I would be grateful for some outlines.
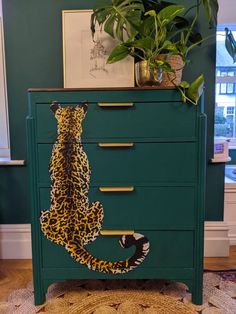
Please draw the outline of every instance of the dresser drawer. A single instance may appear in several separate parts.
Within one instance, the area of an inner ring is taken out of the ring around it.
[[[101,107],[96,103],[89,103],[87,114],[83,123],[83,132],[82,137],[84,141],[90,142],[104,140],[109,141],[122,138],[125,139],[135,138],[145,141],[152,139],[161,140],[193,140],[196,136],[196,116],[197,112],[195,106],[188,106],[180,102],[157,102],[134,102],[132,107],[118,107]],[[56,120],[50,108],[50,104],[37,104],[36,128],[37,136],[37,141],[41,143],[51,143],[55,142],[56,136]],[[114,104],[117,100],[114,97]]]
[[[188,227],[193,229],[195,225],[195,188],[185,186],[181,187],[166,186],[162,187],[135,187],[133,192],[120,192],[102,193],[98,188],[92,187],[89,193],[89,203],[98,201],[103,205],[104,213],[103,228],[122,229],[154,229],[170,229],[175,228],[179,229]],[[48,210],[50,207],[50,188],[40,188],[40,210]]]
[[[195,143],[136,143],[133,147],[125,149],[104,149],[95,144],[84,144],[84,149],[87,154],[91,169],[91,185],[123,184],[134,185],[152,185],[156,183],[175,182],[193,182],[196,177],[196,160],[197,156]],[[49,184],[50,180],[48,170],[48,166],[52,148],[52,144],[38,144],[38,176],[40,184]]]
[[[174,230],[170,231],[156,231],[140,230],[136,231],[146,236],[150,243],[150,250],[144,261],[135,271],[136,272],[143,268],[158,268],[162,269],[173,268],[193,268],[194,264],[194,256],[193,252],[194,242],[194,231],[178,231]],[[133,255],[136,247],[125,249],[120,246],[119,243],[120,236],[105,236],[99,235],[95,241],[87,245],[86,248],[92,255],[98,258],[113,261],[117,261],[125,259]],[[42,259],[42,267],[45,268],[68,268],[68,269],[77,267],[87,271],[87,268],[76,262],[72,259],[67,251],[61,246],[53,243],[48,240],[42,235],[42,250],[43,254]],[[93,274],[93,271],[88,271]]]

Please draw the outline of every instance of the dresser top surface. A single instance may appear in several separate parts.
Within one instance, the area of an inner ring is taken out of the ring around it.
[[[53,92],[80,91],[87,91],[91,90],[98,91],[118,91],[122,90],[123,91],[125,90],[129,91],[138,90],[142,91],[143,90],[173,90],[177,89],[172,87],[166,88],[155,87],[149,86],[145,86],[147,87],[120,87],[106,88],[108,87],[100,88],[30,88],[29,87],[28,92]]]

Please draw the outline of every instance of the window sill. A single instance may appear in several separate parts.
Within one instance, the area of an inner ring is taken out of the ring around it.
[[[0,166],[24,166],[25,164],[25,160],[12,160],[8,158],[1,158],[0,156]]]
[[[224,157],[220,158],[213,158],[209,161],[212,163],[225,163],[231,161],[231,158],[229,157]]]

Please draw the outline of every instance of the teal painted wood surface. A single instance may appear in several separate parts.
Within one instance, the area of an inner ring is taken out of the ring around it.
[[[134,230],[144,235],[150,240],[150,251],[143,263],[130,274],[131,277],[135,278],[136,272],[140,272],[144,268],[194,268],[194,252],[193,247],[194,235],[194,231],[176,231],[160,230],[156,231],[144,230]],[[112,261],[116,261],[126,259],[134,254],[134,248],[124,249],[119,245],[120,236],[105,236],[99,235],[95,241],[87,245],[86,248],[92,255],[100,259]],[[81,272],[87,272],[87,268],[73,260],[62,246],[57,245],[47,240],[43,236],[42,241],[42,249],[43,253],[42,258],[42,268],[79,268]],[[97,278],[109,278],[110,274],[95,273]],[[125,278],[126,274],[121,276]]]
[[[170,182],[175,183],[193,183],[196,177],[196,145],[193,143],[159,143],[159,146],[154,143],[135,143],[134,147],[125,149],[105,149],[101,148],[96,144],[84,144],[84,149],[88,157],[91,169],[91,185],[105,185],[110,184],[114,185],[127,184],[150,185]],[[48,166],[50,159],[52,149],[52,145],[48,144],[38,144],[37,148],[38,154],[38,178],[40,185],[50,184],[50,180],[48,170]]]
[[[202,303],[203,233],[205,198],[205,131],[206,120],[201,107],[188,107],[179,101],[176,91],[171,90],[167,91],[155,90],[148,94],[146,90],[136,90],[126,90],[123,94],[119,91],[100,90],[100,99],[114,99],[113,92],[121,101],[128,98],[136,104],[132,109],[101,109],[96,104],[93,91],[31,91],[30,98],[28,124],[28,141],[31,176],[33,252],[34,276],[36,296],[35,301],[37,305],[43,301],[48,284],[58,280],[76,278],[117,278],[115,275],[96,273],[77,263],[72,259],[62,246],[56,245],[45,238],[40,230],[39,219],[41,210],[47,210],[50,206],[50,181],[48,168],[52,147],[52,141],[56,133],[56,126],[54,118],[49,108],[49,99],[53,99],[56,93],[58,99],[65,104],[75,104],[75,99],[79,99],[81,95],[91,97],[92,104],[83,126],[84,132],[83,145],[88,157],[92,171],[91,176],[90,202],[98,200],[103,203],[105,215],[103,228],[139,231],[149,238],[151,250],[143,264],[134,271],[120,276],[119,278],[163,278],[177,280],[187,283],[193,294],[193,302]],[[100,236],[86,248],[96,257],[112,260],[120,260],[132,256],[134,248],[125,250],[120,247],[116,236],[108,237]],[[101,142],[107,142],[110,133],[114,139],[124,142],[128,139],[134,143],[133,147],[123,148],[100,148],[95,137],[101,137]],[[133,192],[106,193],[99,191],[99,186],[131,186],[135,187]],[[171,130],[167,122],[167,116],[175,127]],[[98,128],[92,129],[98,118],[101,120]],[[119,132],[124,119],[125,133]],[[102,128],[103,116],[106,122],[106,127]],[[116,123],[108,123],[109,117]],[[142,125],[147,123],[152,121],[151,126]],[[150,139],[150,129],[153,133]]]
[[[158,186],[153,187],[135,186],[133,192],[108,193],[100,192],[98,187],[90,187],[89,198],[90,203],[97,201],[99,201],[103,204],[104,214],[103,228],[116,229],[145,229],[152,230],[159,229],[170,230],[174,229],[185,230],[183,229],[194,230],[196,222],[195,217],[195,186]],[[38,216],[41,210],[46,210],[50,208],[50,188],[40,188],[40,203]]]
[[[98,106],[99,101],[90,103],[90,98],[94,101],[95,94],[91,98],[90,92],[87,98],[89,105],[86,117],[83,123],[83,132],[82,137],[84,141],[89,142],[98,141],[102,139],[106,141],[113,140],[121,138],[126,139],[134,137],[141,140],[147,141],[155,135],[155,139],[160,139],[164,140],[168,139],[175,140],[184,140],[188,141],[195,140],[196,134],[195,116],[197,112],[193,106],[184,105],[179,101],[170,102],[155,100],[148,102],[141,102],[137,95],[131,96],[129,92],[114,92],[110,98],[110,102],[114,103],[118,102],[127,103],[132,102],[134,107],[116,107],[118,108],[110,107],[103,108]],[[37,112],[37,139],[39,143],[51,143],[55,142],[56,136],[56,120],[50,109],[50,103],[37,104],[36,108]],[[99,102],[105,102],[109,104],[107,97],[101,97]],[[150,91],[147,96],[149,100],[156,95]],[[69,103],[65,104],[63,101],[63,105],[76,105]],[[82,100],[87,96],[77,97]],[[172,114],[173,110],[175,113],[175,120]],[[171,126],[168,128],[164,127],[167,125]],[[45,123],[42,124],[42,118]]]

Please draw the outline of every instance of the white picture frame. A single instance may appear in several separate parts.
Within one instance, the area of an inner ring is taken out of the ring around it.
[[[134,62],[133,58],[129,56],[123,60],[113,64],[107,64],[106,61],[109,54],[113,48],[117,43],[113,38],[103,31],[97,30],[95,34],[95,39],[93,42],[90,26],[90,18],[93,10],[64,10],[62,13],[63,39],[63,64],[64,88],[93,88],[126,87],[134,87]]]

